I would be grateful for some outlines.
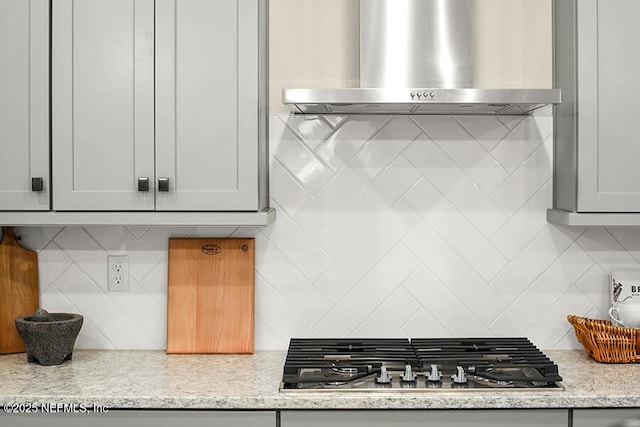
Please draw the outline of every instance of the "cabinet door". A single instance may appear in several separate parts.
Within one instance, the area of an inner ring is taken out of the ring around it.
[[[552,427],[566,427],[568,423],[568,410],[548,410],[539,409],[535,410],[426,410],[386,411],[382,410],[372,411],[281,411],[281,427],[319,427],[323,426],[340,427],[366,426],[371,427],[390,427],[394,426],[415,427],[467,426],[480,427],[510,426],[533,427],[545,426]]]
[[[258,210],[258,0],[156,0],[156,178],[169,178],[169,191],[156,193],[156,210],[178,210],[223,211]]]
[[[48,0],[0,0],[0,210],[49,210],[49,196],[50,192],[49,177],[49,71],[49,4]],[[43,191],[32,191],[32,178],[42,178]]]
[[[146,177],[153,183],[154,171],[154,87],[154,0],[53,0],[52,41],[52,117],[53,183],[54,187],[53,206],[54,210],[152,210],[154,206],[153,184],[148,192],[137,192],[137,178]]]
[[[636,0],[585,0],[577,3],[578,23],[578,61],[579,73],[578,84],[579,102],[578,106],[579,122],[578,133],[580,140],[578,155],[578,212],[640,212],[640,168],[638,164],[640,157],[640,123],[637,105],[640,98],[640,53],[638,49],[640,42],[640,27],[637,20],[640,15],[640,3]]]
[[[69,409],[54,404],[41,408],[37,413],[9,414],[0,412],[0,424],[16,427],[30,427],[36,425],[44,425],[52,427],[81,427],[85,426],[100,427],[171,427],[175,426],[186,427],[276,427],[275,411],[217,411],[153,410],[116,410],[110,409],[102,413],[94,413],[92,408],[87,409],[78,405],[68,405]],[[72,412],[68,409],[76,411]]]
[[[612,427],[635,426],[639,425],[640,419],[640,409],[615,409],[579,409],[573,410],[573,427]]]

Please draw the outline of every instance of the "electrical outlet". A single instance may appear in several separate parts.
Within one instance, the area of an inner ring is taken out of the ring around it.
[[[120,256],[108,256],[107,262],[108,266],[108,291],[129,291],[130,287],[129,282],[129,260],[127,255],[122,255]]]

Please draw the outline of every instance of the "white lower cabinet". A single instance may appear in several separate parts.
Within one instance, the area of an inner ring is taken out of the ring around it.
[[[573,410],[573,427],[631,427],[640,425],[640,409],[630,408],[612,409],[577,409]]]
[[[421,426],[446,427],[462,426],[485,427],[507,426],[532,427],[544,426],[549,427],[568,427],[568,410],[545,410],[541,409],[529,410],[515,410],[409,410],[393,411],[389,410],[373,411],[369,410],[363,411],[281,411],[281,427],[318,427],[322,426],[341,427],[382,427],[399,426],[406,427]]]
[[[194,410],[190,411],[168,410],[110,410],[105,413],[52,413],[14,414],[0,413],[0,425],[4,426],[21,427],[43,426],[54,427],[79,427],[83,426],[102,427],[242,427],[276,427],[276,411],[202,411]]]

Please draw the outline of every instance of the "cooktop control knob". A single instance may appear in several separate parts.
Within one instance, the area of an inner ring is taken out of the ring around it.
[[[376,377],[376,383],[381,384],[389,384],[393,378],[388,374],[387,369],[385,366],[381,366],[380,375],[379,377]]]
[[[433,382],[440,382],[442,378],[442,376],[438,369],[437,365],[431,365],[431,370],[426,376],[427,380]]]
[[[407,364],[406,366],[405,364],[405,369],[404,373],[401,377],[402,382],[415,382],[416,380],[417,375],[412,372],[412,368],[411,365]]]
[[[452,375],[451,377],[454,383],[457,384],[463,384],[467,383],[468,380],[465,374],[464,370],[461,366],[457,366],[457,374]]]

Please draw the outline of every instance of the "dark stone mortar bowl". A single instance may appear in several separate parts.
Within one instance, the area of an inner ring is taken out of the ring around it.
[[[77,314],[63,313],[49,313],[44,310],[38,310],[34,315],[15,318],[15,323],[18,331],[25,343],[28,363],[37,362],[45,366],[59,365],[66,360],[71,360],[74,344],[83,322],[83,316]]]

